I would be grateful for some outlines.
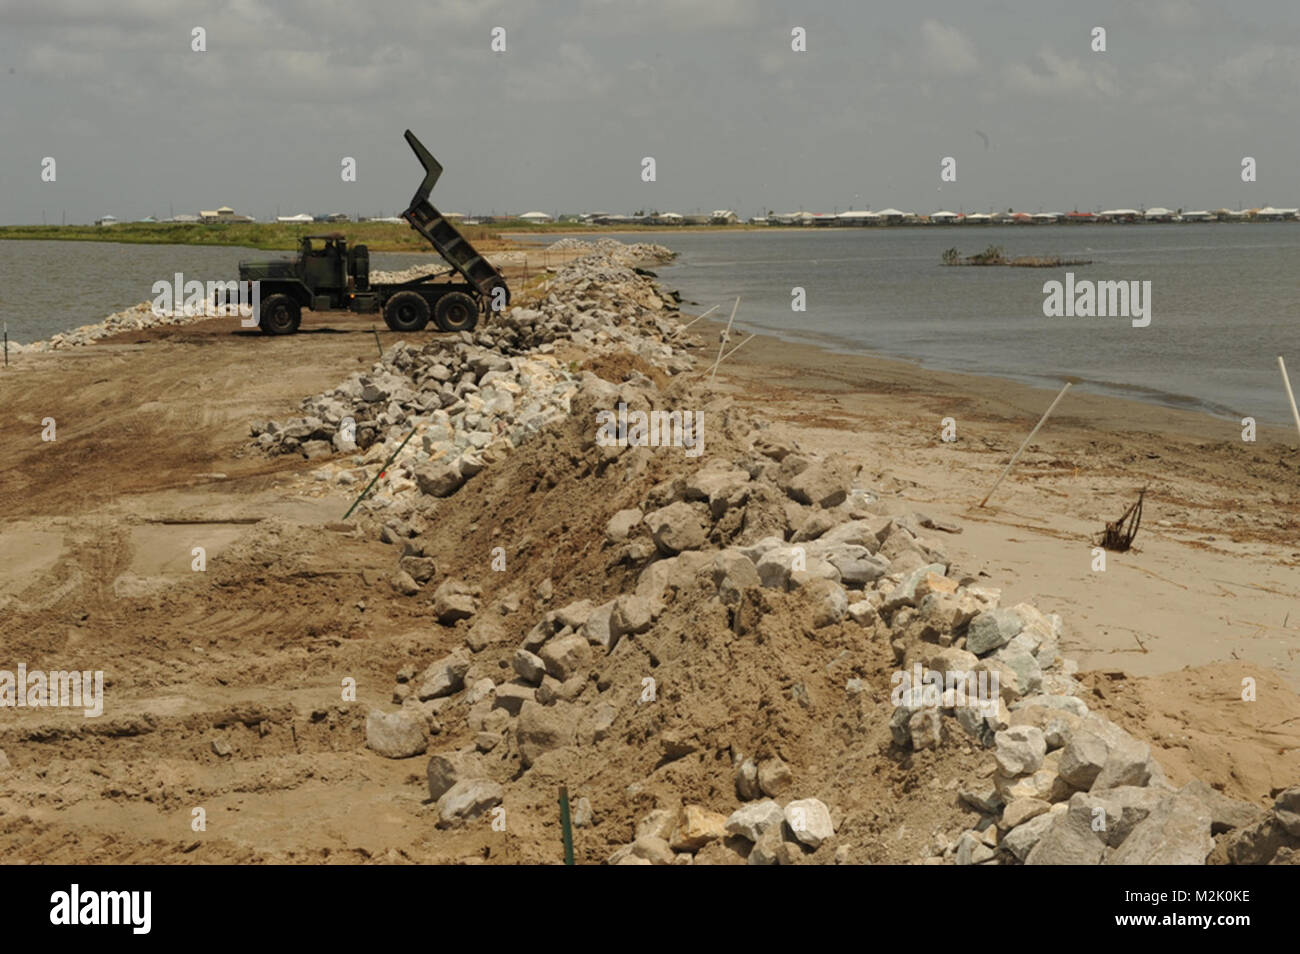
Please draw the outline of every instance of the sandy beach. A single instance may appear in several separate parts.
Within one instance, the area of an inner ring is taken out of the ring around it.
[[[8,856],[63,862],[497,862],[554,860],[553,781],[583,777],[596,817],[579,859],[594,863],[628,840],[662,788],[694,802],[725,801],[731,768],[716,765],[702,726],[748,724],[744,713],[678,707],[653,728],[633,722],[647,746],[669,729],[683,740],[666,768],[630,741],[598,769],[578,758],[550,763],[526,794],[510,788],[511,836],[503,845],[487,830],[433,831],[422,759],[384,760],[366,749],[366,706],[390,707],[398,667],[424,665],[465,642],[465,628],[438,626],[429,592],[403,597],[391,583],[400,555],[368,525],[341,521],[360,488],[318,479],[321,460],[261,454],[249,439],[250,420],[295,418],[305,397],[326,391],[377,360],[372,318],[331,314],[308,321],[296,337],[266,340],[226,319],[126,333],[71,350],[22,356],[0,378],[1,422],[0,637],[7,655],[43,666],[105,669],[114,705],[98,723],[60,712],[16,710],[0,729],[9,790],[0,793],[0,844]],[[1146,743],[1175,786],[1198,777],[1228,796],[1262,808],[1300,775],[1300,536],[1300,437],[1266,426],[1247,444],[1236,422],[1071,391],[984,509],[978,503],[1052,398],[1052,392],[758,336],[720,366],[714,393],[701,392],[722,326],[703,320],[689,331],[696,369],[672,379],[637,355],[593,357],[572,343],[556,343],[554,361],[618,384],[637,372],[677,394],[707,395],[707,413],[765,420],[772,440],[862,466],[858,479],[880,497],[961,530],[942,534],[952,576],[1002,590],[1002,606],[1027,602],[1064,619],[1061,654],[1077,661],[1088,705]],[[660,464],[619,484],[579,463],[579,439],[563,429],[504,458],[428,511],[422,544],[443,577],[469,579],[510,650],[548,607],[610,598],[636,578],[603,541],[609,513],[652,495]],[[707,674],[730,686],[729,664],[752,674],[805,664],[828,682],[802,677],[820,711],[781,695],[745,703],[769,710],[748,746],[805,732],[786,754],[799,775],[840,798],[836,822],[854,861],[922,861],[971,814],[952,795],[982,755],[977,745],[885,758],[890,731],[875,726],[870,747],[843,759],[845,722],[829,675],[836,653],[864,652],[861,675],[885,679],[894,666],[887,644],[865,649],[849,634],[821,645],[793,634],[783,662],[715,660]],[[1095,569],[1094,538],[1147,489],[1137,546]],[[716,611],[682,604],[665,617],[664,665]],[[488,572],[486,555],[503,540],[526,560],[508,575]],[[431,745],[474,746],[474,732],[443,716]],[[525,304],[550,294],[537,261]],[[191,810],[200,803],[213,823],[203,835],[190,830]],[[911,815],[870,807],[906,794]],[[355,679],[356,704],[339,704],[340,678]],[[713,453],[741,453],[742,435],[729,435]],[[523,601],[522,620],[486,608]],[[47,417],[57,419],[57,441],[40,440]],[[204,547],[208,569],[193,571],[195,546]],[[944,418],[954,419],[956,441],[941,440]],[[797,632],[793,608],[772,609]],[[385,351],[400,339],[380,327]]]

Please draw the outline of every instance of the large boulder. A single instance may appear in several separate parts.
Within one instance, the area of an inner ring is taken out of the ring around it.
[[[424,753],[427,749],[427,723],[424,716],[411,708],[404,708],[387,714],[375,708],[369,711],[366,721],[366,745],[380,755],[392,759],[407,758]]]
[[[464,678],[469,668],[469,661],[458,654],[452,654],[438,660],[425,669],[418,695],[420,701],[439,698],[459,692],[464,686]]]
[[[656,545],[662,553],[670,556],[685,550],[695,550],[703,546],[707,539],[706,530],[695,509],[689,504],[679,501],[645,515],[645,521]]]
[[[837,507],[847,498],[852,479],[842,463],[837,460],[809,465],[782,486],[791,498],[803,504],[825,508]]]
[[[418,465],[414,470],[413,474],[421,493],[441,498],[450,496],[464,483],[465,478],[461,471],[459,461],[448,461],[444,459],[437,461],[431,461]]]
[[[445,828],[461,824],[468,820],[476,818],[500,804],[503,798],[503,789],[498,783],[485,779],[463,779],[458,781],[440,797],[437,803],[439,818],[438,827]]]
[[[438,621],[444,625],[450,625],[461,619],[469,618],[477,612],[478,604],[475,590],[460,580],[448,578],[436,588],[433,596],[434,612]]]
[[[1130,831],[1106,863],[1118,865],[1202,865],[1215,846],[1211,833],[1212,821],[1210,811],[1194,793],[1182,791],[1167,797]]]
[[[516,740],[522,764],[526,768],[530,767],[536,759],[546,752],[573,744],[576,733],[576,718],[570,706],[560,703],[550,706],[543,706],[535,702],[525,701],[521,707],[516,726]]]
[[[1021,617],[1012,610],[996,609],[981,612],[972,619],[968,626],[966,649],[977,655],[983,655],[993,651],[1009,643],[1020,631],[1023,625]]]

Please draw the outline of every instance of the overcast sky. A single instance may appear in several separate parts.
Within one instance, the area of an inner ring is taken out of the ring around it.
[[[547,0],[0,0],[0,223],[84,222],[109,212],[123,220],[229,206],[259,218],[301,212],[400,213],[422,174],[401,133],[411,127],[446,168],[431,200],[446,212],[736,209],[740,212],[866,208],[1062,211],[1116,207],[1300,206],[1300,5],[1293,0],[1117,0],[1032,0],[869,3],[858,0]],[[940,183],[940,161],[956,158],[957,182]],[[1241,182],[1243,156],[1257,159],[1257,183]],[[357,182],[341,181],[342,158],[356,158]],[[657,181],[642,182],[642,158],[655,157]],[[790,49],[794,27],[806,29],[806,53]],[[56,182],[41,182],[41,162],[56,159]],[[493,27],[505,28],[506,52],[491,50]],[[1091,50],[1096,26],[1106,28],[1106,53]],[[206,53],[190,49],[195,27],[206,30]]]

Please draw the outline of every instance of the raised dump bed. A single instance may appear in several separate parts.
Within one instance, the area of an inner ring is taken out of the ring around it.
[[[365,245],[349,246],[341,232],[303,237],[298,256],[288,259],[251,261],[239,263],[240,281],[260,281],[260,328],[265,334],[294,334],[300,326],[302,308],[314,311],[345,310],[361,313],[383,312],[385,322],[393,331],[410,332],[424,329],[432,317],[438,328],[449,333],[474,329],[480,314],[504,309],[509,301],[509,290],[503,275],[427,199],[443,168],[409,129],[404,135],[426,172],[403,217],[451,267],[459,281],[434,280],[442,276],[428,276],[397,284],[370,284],[369,253]]]

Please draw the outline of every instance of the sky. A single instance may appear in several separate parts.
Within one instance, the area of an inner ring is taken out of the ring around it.
[[[258,218],[299,213],[400,214],[423,174],[401,135],[410,127],[446,168],[430,199],[439,209],[470,214],[737,210],[744,218],[771,210],[1060,211],[1159,206],[1187,209],[1300,205],[1300,5],[1291,0],[1201,0],[869,2],[860,0],[257,0],[0,0],[0,224],[86,222],[108,213],[125,220],[228,206]],[[1255,159],[1256,182],[1242,182],[1242,158]],[[956,181],[940,181],[943,158],[955,159]],[[356,181],[343,181],[343,159],[356,161]],[[1105,52],[1093,51],[1095,27],[1105,29]],[[654,157],[655,181],[643,181],[644,158]],[[796,27],[804,31],[806,50],[792,50]],[[54,181],[42,181],[46,158],[54,159]],[[206,50],[192,49],[200,27]]]

